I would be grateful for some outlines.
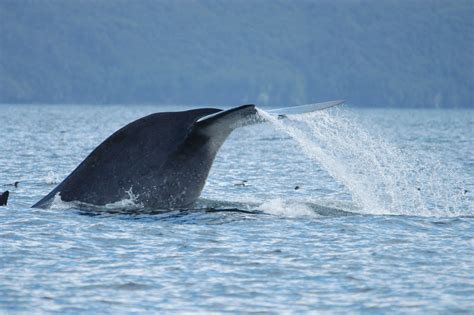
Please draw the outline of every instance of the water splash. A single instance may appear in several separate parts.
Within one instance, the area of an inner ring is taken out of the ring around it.
[[[126,191],[128,198],[126,198],[122,200],[107,204],[103,207],[110,210],[117,209],[137,209],[144,208],[144,204],[138,201],[139,197],[139,195],[133,193],[133,187],[130,187],[130,189]]]
[[[364,128],[352,113],[347,110],[333,110],[316,112],[309,114],[293,116],[289,119],[279,120],[262,111],[259,112],[261,116],[292,137],[299,145],[304,153],[319,164],[336,180],[344,185],[350,191],[354,203],[362,213],[428,216],[453,216],[469,214],[472,210],[472,206],[465,194],[462,176],[434,158],[411,149],[410,152],[405,152]]]
[[[63,201],[61,197],[60,192],[59,192],[57,193],[56,193],[51,204],[49,208],[55,210],[61,210],[71,208],[75,205],[74,204],[70,202]]]
[[[77,201],[63,201],[59,192],[55,195],[50,207],[50,209],[62,210],[71,208],[86,209],[94,211],[98,211],[119,210],[130,210],[143,209],[144,205],[138,201],[139,196],[134,194],[131,187],[127,192],[128,197],[118,201],[101,206],[91,204],[83,202]]]
[[[319,216],[316,212],[312,210],[309,206],[303,203],[296,202],[292,202],[288,200],[285,200],[278,198],[275,199],[267,200],[258,207],[257,210],[263,211],[266,213],[280,216],[291,217],[305,217],[303,216],[312,217]]]
[[[44,178],[44,182],[49,185],[53,185],[58,184],[60,183],[60,179],[58,175],[51,170],[50,170],[46,176]]]

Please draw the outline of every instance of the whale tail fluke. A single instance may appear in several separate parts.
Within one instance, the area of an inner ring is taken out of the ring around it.
[[[342,100],[335,100],[333,101],[328,101],[326,102],[309,104],[297,106],[281,108],[265,110],[267,113],[279,115],[279,116],[284,115],[292,115],[309,113],[317,111],[324,110],[342,104],[346,101]]]
[[[270,115],[289,118],[293,115],[308,113],[339,105],[342,100],[292,107],[267,110],[261,110],[252,104],[244,105],[225,110],[214,108],[202,108],[185,111],[154,113],[132,122],[118,130],[100,144],[53,190],[32,207],[39,208],[49,208],[59,193],[63,201],[77,201],[98,206],[112,204],[128,198],[133,187],[133,195],[138,196],[137,202],[146,207],[165,209],[186,207],[196,201],[202,190],[217,152],[226,139],[234,129],[244,126],[271,121]],[[8,198],[8,191],[1,195],[1,201],[5,206]]]

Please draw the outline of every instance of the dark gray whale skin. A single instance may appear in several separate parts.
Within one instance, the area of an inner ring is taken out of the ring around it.
[[[6,191],[1,194],[0,195],[0,206],[6,206],[8,202],[9,192],[8,190]]]
[[[130,198],[130,191],[136,198],[136,202],[148,208],[170,209],[191,206],[200,195],[217,152],[231,132],[236,128],[250,123],[256,112],[255,105],[244,105],[225,111],[213,108],[204,108],[186,111],[155,113],[137,120],[118,130],[92,151],[86,159],[59,185],[32,207],[49,208],[58,192],[64,202],[75,201],[100,206]]]

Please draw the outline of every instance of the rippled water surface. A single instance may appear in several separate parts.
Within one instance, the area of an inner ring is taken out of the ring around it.
[[[88,312],[112,313],[121,312],[155,313],[198,312],[322,312],[471,313],[474,307],[474,112],[470,110],[357,110],[342,108],[243,128],[235,131],[221,149],[216,159],[201,198],[193,209],[167,212],[93,211],[58,201],[48,210],[29,208],[63,179],[105,138],[126,123],[150,113],[178,108],[151,106],[2,106],[2,121],[0,125],[0,191],[10,190],[9,206],[0,208],[0,312],[50,312],[65,313]],[[18,187],[8,186],[18,180]]]

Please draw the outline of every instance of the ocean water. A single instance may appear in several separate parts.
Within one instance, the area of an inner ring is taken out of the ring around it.
[[[0,191],[10,190],[9,206],[0,207],[0,313],[183,313],[194,312],[237,313],[473,313],[474,304],[474,110],[414,110],[337,108],[291,118],[238,129],[230,137],[217,156],[200,200],[192,209],[162,213],[79,209],[73,204],[56,200],[51,210],[29,208],[58,184],[105,138],[126,123],[150,113],[181,108],[152,106],[22,106],[2,105],[0,129]],[[19,180],[18,187],[10,186]]]

